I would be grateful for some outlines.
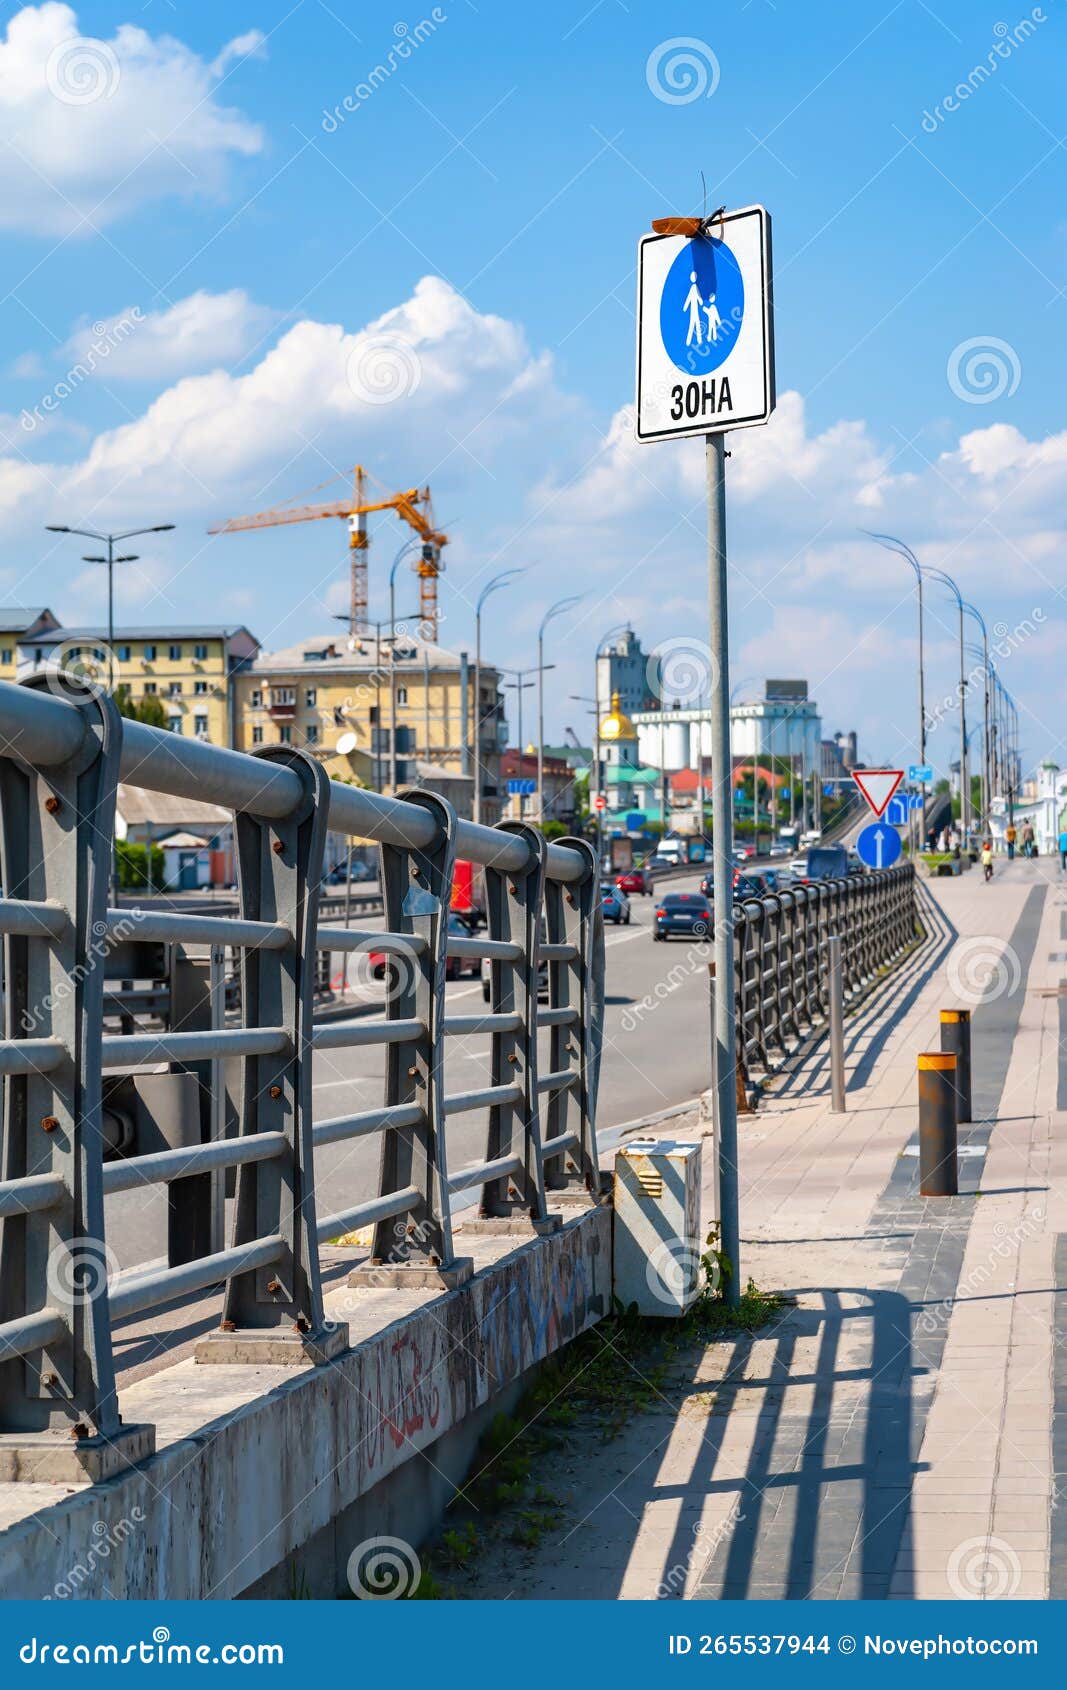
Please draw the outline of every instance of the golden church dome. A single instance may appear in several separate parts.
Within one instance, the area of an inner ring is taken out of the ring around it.
[[[610,713],[600,722],[599,739],[609,741],[632,740],[637,738],[636,731],[629,717],[621,709],[619,695],[616,690],[612,696]]]

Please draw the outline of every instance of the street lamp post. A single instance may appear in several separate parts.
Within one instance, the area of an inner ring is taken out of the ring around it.
[[[537,818],[539,826],[544,824],[543,758],[544,746],[544,701],[543,676],[546,666],[544,662],[544,633],[549,622],[576,605],[584,595],[578,594],[559,600],[548,609],[541,620],[538,631],[538,734],[537,757],[537,793],[538,805]]]
[[[982,819],[983,831],[987,831],[989,826],[989,811],[991,791],[990,740],[990,693],[989,678],[988,633],[983,616],[973,605],[965,601],[964,610],[976,620],[981,630],[982,639],[983,687],[983,764]]]
[[[966,680],[964,646],[965,642],[964,623],[965,605],[956,583],[947,573],[939,569],[926,567],[923,573],[947,586],[954,596],[958,608],[959,636],[959,696],[961,745],[960,762],[960,812],[961,832],[965,845],[969,837],[970,815],[971,811],[967,747],[966,704],[967,678]]]
[[[489,596],[525,572],[523,568],[514,568],[502,572],[490,580],[482,590],[476,602],[475,617],[475,638],[474,763],[475,786],[474,795],[474,821],[479,824],[482,819],[482,803],[481,732],[482,720],[481,697],[481,629],[482,607]]]
[[[421,536],[406,542],[398,551],[391,566],[389,579],[390,635],[390,790],[395,793],[397,782],[397,751],[396,746],[397,726],[396,673],[396,633],[395,592],[396,572],[401,561],[410,551],[421,544]]]
[[[64,534],[70,534],[97,540],[107,545],[106,556],[83,556],[83,561],[98,562],[107,567],[108,634],[108,661],[110,666],[113,657],[114,629],[113,598],[113,571],[116,564],[137,560],[137,554],[126,554],[116,557],[114,550],[116,543],[146,534],[172,531],[176,525],[168,523],[115,533],[107,533],[73,527],[68,525],[45,525],[46,531]]]
[[[505,683],[505,690],[517,690],[517,718],[519,767],[519,779],[523,778],[522,773],[524,753],[523,746],[523,691],[535,685],[535,681],[525,678],[535,671],[529,669],[503,669],[500,673],[511,674],[517,678],[513,681]],[[525,796],[520,790],[519,795],[519,820],[524,819],[525,803]],[[551,664],[544,667],[551,669],[556,666]]]
[[[921,767],[926,765],[926,731],[924,673],[923,571],[914,553],[905,543],[892,537],[864,531],[867,535],[885,548],[896,553],[907,561],[915,573],[918,611],[918,654],[919,760]],[[925,814],[926,782],[919,782],[922,800],[923,829],[925,829]]]

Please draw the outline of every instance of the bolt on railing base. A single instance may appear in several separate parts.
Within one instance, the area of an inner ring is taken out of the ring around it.
[[[351,1288],[412,1290],[419,1289],[454,1290],[465,1284],[473,1277],[474,1268],[473,1257],[455,1257],[449,1265],[433,1266],[422,1263],[385,1263],[377,1264],[367,1261],[354,1268],[348,1277],[347,1284]]]
[[[55,1484],[101,1483],[155,1454],[155,1427],[144,1423],[120,1427],[107,1437],[96,1436],[74,1437],[69,1430],[44,1430],[28,1434],[12,1433],[0,1434],[0,1483],[21,1482]]]
[[[538,1237],[551,1236],[561,1229],[564,1220],[560,1213],[549,1213],[544,1219],[535,1219],[523,1215],[471,1217],[462,1219],[458,1224],[459,1230],[473,1236],[497,1236]]]
[[[287,1331],[278,1328],[225,1330],[217,1329],[199,1340],[194,1347],[194,1361],[199,1364],[282,1366],[325,1365],[350,1347],[348,1323],[326,1323],[318,1331],[305,1333],[297,1330]]]

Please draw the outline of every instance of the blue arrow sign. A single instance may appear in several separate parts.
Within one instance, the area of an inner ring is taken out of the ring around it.
[[[515,778],[507,780],[507,788],[509,795],[532,796],[536,790],[536,780],[532,778]]]
[[[921,810],[924,806],[923,796],[918,793],[909,794],[909,808],[912,810]]]
[[[823,796],[830,798],[834,797],[835,791],[833,783],[827,783],[823,785]]]
[[[897,795],[891,799],[887,808],[885,819],[890,826],[902,826],[907,824],[910,805],[907,795]]]
[[[900,857],[902,849],[900,838],[894,828],[882,822],[874,822],[865,827],[860,833],[856,841],[856,850],[862,862],[868,867],[874,869],[890,868]]]
[[[908,781],[914,783],[931,783],[935,774],[931,765],[911,765],[908,769]]]

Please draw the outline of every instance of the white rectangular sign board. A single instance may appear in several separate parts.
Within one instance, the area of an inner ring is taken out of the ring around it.
[[[645,235],[640,239],[638,258],[636,433],[639,440],[647,441],[706,434],[766,423],[775,405],[770,215],[762,206],[754,206],[716,216],[707,236]]]

